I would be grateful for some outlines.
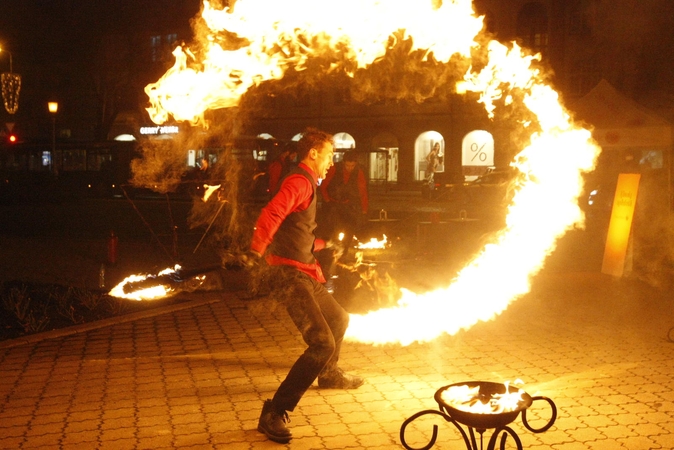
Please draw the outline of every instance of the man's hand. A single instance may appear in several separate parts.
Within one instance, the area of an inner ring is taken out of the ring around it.
[[[331,249],[335,260],[336,261],[340,259],[344,253],[345,247],[343,241],[336,241],[331,239],[325,242],[325,249]]]
[[[261,255],[257,252],[253,250],[250,250],[245,253],[238,255],[231,260],[226,262],[223,266],[228,270],[252,270],[256,268],[260,265],[261,259]]]
[[[261,255],[257,252],[253,250],[250,250],[244,254],[243,254],[241,259],[243,264],[246,269],[252,269],[256,268],[260,265],[261,259]]]

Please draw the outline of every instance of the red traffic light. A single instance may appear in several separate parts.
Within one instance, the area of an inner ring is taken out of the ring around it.
[[[17,141],[18,140],[16,135],[14,134],[10,134],[8,137],[8,142],[11,143],[16,143]]]

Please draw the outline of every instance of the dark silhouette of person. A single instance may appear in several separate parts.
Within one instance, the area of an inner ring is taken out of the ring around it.
[[[268,192],[273,196],[277,191],[280,186],[281,181],[291,170],[296,164],[295,160],[297,156],[297,150],[294,143],[292,143],[287,145],[275,160],[271,162],[268,168],[269,182]]]
[[[342,258],[348,257],[349,249],[352,245],[354,237],[363,227],[367,219],[369,205],[368,184],[364,171],[358,163],[356,153],[347,151],[342,161],[334,165],[328,172],[320,187],[321,192],[326,210],[326,214],[330,239],[337,239],[338,234],[343,233],[344,252]]]

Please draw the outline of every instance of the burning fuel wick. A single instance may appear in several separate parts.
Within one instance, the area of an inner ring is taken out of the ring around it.
[[[185,291],[192,291],[199,287],[206,280],[206,274],[220,268],[220,266],[210,266],[203,268],[182,271],[180,265],[176,265],[173,269],[167,268],[155,275],[132,275],[126,278],[109,292],[109,295],[120,298],[140,301],[145,300],[159,299]]]
[[[220,189],[221,185],[212,185],[205,184],[203,185],[205,192],[202,200],[206,203],[211,196],[211,195],[219,189]]]

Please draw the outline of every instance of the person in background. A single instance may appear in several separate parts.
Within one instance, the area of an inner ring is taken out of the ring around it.
[[[287,145],[275,160],[271,162],[268,169],[269,179],[269,183],[268,192],[273,196],[277,191],[280,186],[280,183],[284,176],[286,176],[296,164],[297,150],[293,142]]]
[[[317,378],[319,389],[351,389],[360,387],[365,381],[360,377],[344,373],[338,366],[341,346],[349,321],[349,315],[323,286],[325,279],[313,252],[321,249],[326,243],[313,235],[316,225],[317,189],[318,180],[325,177],[326,173],[333,163],[333,136],[310,127],[303,134],[297,145],[299,164],[282,181],[278,191],[262,210],[254,228],[250,249],[244,259],[244,264],[252,269],[258,265],[263,254],[269,267],[269,278],[273,295],[283,304],[307,345],[305,352],[296,361],[272,398],[265,401],[258,423],[258,430],[275,442],[288,443],[293,436],[285,425],[288,420],[288,411],[293,411],[306,391]]]
[[[344,155],[343,161],[337,163],[329,170],[320,187],[330,231],[331,240],[337,239],[338,233],[344,233],[343,241],[344,246],[342,258],[346,258],[353,241],[354,236],[362,229],[366,222],[369,207],[368,184],[364,171],[357,161],[356,153],[347,151]]]
[[[440,143],[436,142],[429,153],[426,157],[427,164],[426,173],[426,179],[429,185],[432,187],[434,182],[434,175],[436,171],[440,161]]]

